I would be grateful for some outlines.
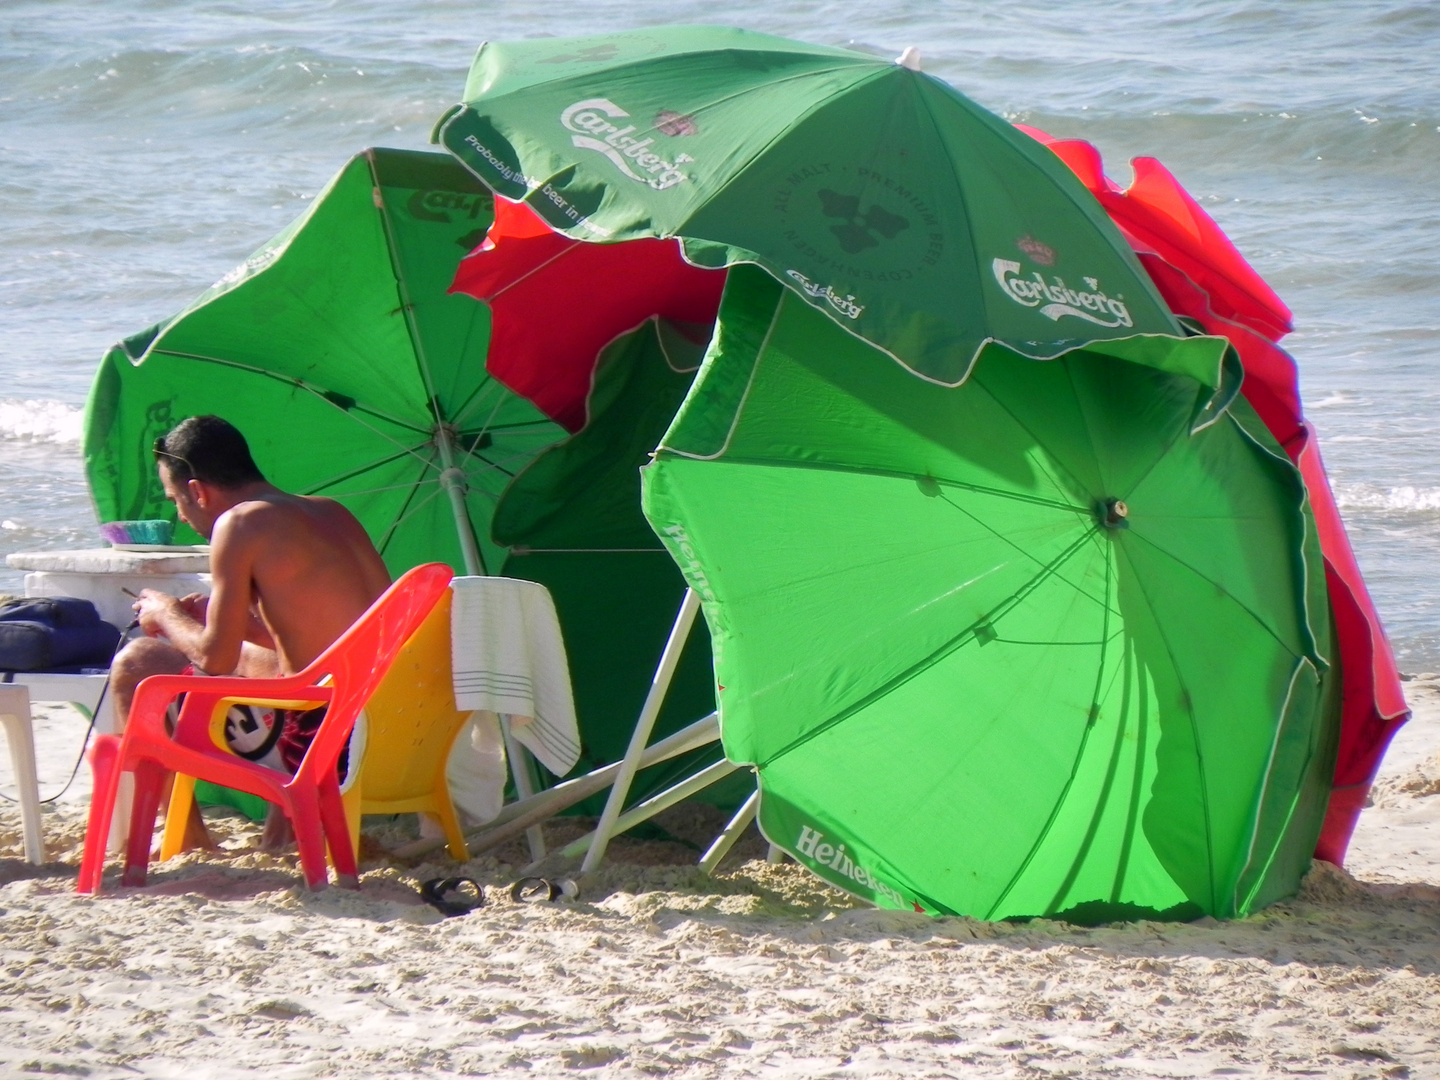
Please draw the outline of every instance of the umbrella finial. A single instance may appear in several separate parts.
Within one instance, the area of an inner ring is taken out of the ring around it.
[[[913,71],[921,71],[921,65],[920,50],[913,46],[907,46],[894,62],[900,66]]]

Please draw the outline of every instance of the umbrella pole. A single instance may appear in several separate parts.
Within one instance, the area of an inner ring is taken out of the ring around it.
[[[467,575],[483,576],[488,573],[480,552],[468,514],[465,501],[467,488],[464,472],[454,465],[452,434],[443,424],[438,431],[436,440],[442,467],[439,479],[449,498]]]
[[[531,798],[535,793],[534,775],[532,769],[532,758],[527,748],[521,743],[512,730],[510,717],[506,715],[502,729],[507,757],[511,763],[511,772],[515,785],[518,802]],[[537,862],[545,857],[546,849],[542,826],[537,823],[526,829],[527,842],[532,862]]]
[[[585,874],[593,872],[601,862],[610,838],[617,829],[617,822],[672,678],[699,607],[699,598],[693,589],[687,589],[648,694],[600,819],[593,833],[581,870]]]
[[[455,465],[453,433],[448,425],[440,424],[437,428],[436,443],[442,466],[440,481],[449,498],[467,575],[485,575],[487,570],[478,546],[465,502],[467,487],[464,472]],[[531,752],[513,735],[507,718],[502,728],[507,756],[518,799],[526,799],[536,794]],[[545,857],[546,850],[542,827],[538,823],[525,831],[532,862]]]

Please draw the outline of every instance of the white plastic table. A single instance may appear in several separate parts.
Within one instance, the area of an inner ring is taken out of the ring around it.
[[[8,567],[25,571],[26,597],[71,596],[92,600],[102,619],[124,629],[133,619],[133,598],[124,590],[158,589],[176,595],[210,591],[209,552],[207,547],[177,548],[132,552],[108,548],[80,550],[15,553],[5,557]],[[29,798],[21,775],[27,746],[30,773],[33,777],[33,740],[29,701],[69,702],[95,718],[95,732],[115,734],[117,727],[109,693],[102,696],[108,677],[104,674],[57,674],[25,672],[14,674],[7,686],[15,688],[2,699],[7,708],[5,724],[23,800]],[[27,860],[38,863],[44,856],[40,842],[38,802],[31,814],[21,802]],[[122,783],[122,796],[117,802],[116,816],[122,827],[111,830],[111,850],[123,841],[129,819],[127,783]]]
[[[34,741],[27,687],[15,685],[0,685],[0,722],[5,728],[21,812],[25,859],[32,865],[43,865],[44,858]]]
[[[8,567],[25,571],[25,595],[30,597],[71,596],[92,600],[103,620],[123,628],[133,619],[133,598],[124,591],[138,592],[144,588],[154,588],[177,595],[210,591],[209,547],[180,547],[145,551],[125,551],[112,548],[16,553],[6,556]]]
[[[11,674],[10,681],[0,683],[0,722],[5,728],[21,812],[26,861],[34,865],[43,865],[44,858],[31,701],[67,702],[77,707],[87,718],[94,716],[96,732],[114,733],[117,727],[109,695],[104,693],[108,676],[101,674],[61,674],[22,672]],[[117,806],[117,817],[121,822],[120,836],[126,835],[129,818],[129,803],[126,797]]]

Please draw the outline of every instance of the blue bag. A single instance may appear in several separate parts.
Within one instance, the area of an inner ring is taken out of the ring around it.
[[[0,671],[74,671],[86,667],[107,669],[120,642],[121,630],[101,620],[95,607],[89,600],[71,597],[46,597],[11,600],[0,605]]]

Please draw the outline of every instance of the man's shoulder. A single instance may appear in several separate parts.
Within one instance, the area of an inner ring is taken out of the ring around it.
[[[315,516],[328,517],[335,512],[330,507],[349,513],[332,500],[275,492],[238,502],[223,514],[217,524],[217,533],[222,525],[224,531],[236,537],[267,533],[277,530],[303,530]]]
[[[344,532],[363,528],[350,510],[336,500],[327,497],[290,494],[283,491],[238,503],[227,512],[229,531],[238,537],[242,535],[259,536],[281,531],[291,535]]]
[[[310,512],[318,514],[332,521],[340,521],[349,524],[358,524],[358,520],[350,510],[337,500],[323,496],[312,496],[292,496],[296,499],[301,501]]]
[[[279,492],[272,495],[268,494],[240,501],[228,509],[222,517],[233,523],[265,521],[294,514],[299,507],[299,496],[293,496],[283,492]]]

